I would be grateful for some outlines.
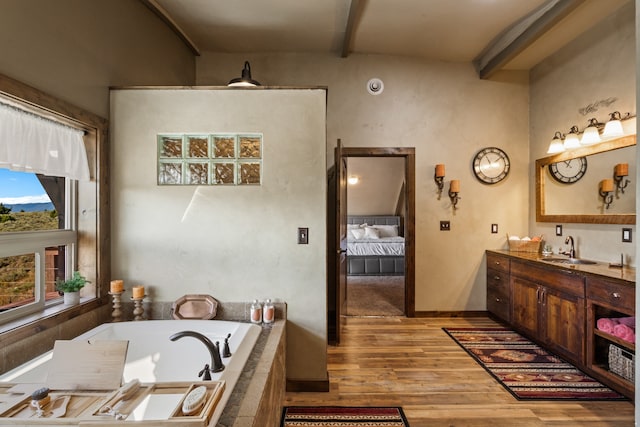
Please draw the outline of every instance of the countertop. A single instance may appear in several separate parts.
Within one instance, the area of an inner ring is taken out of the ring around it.
[[[506,250],[486,250],[489,252],[513,258],[527,261],[540,262],[547,266],[581,272],[587,275],[593,275],[621,280],[633,285],[635,285],[636,279],[636,269],[624,266],[623,268],[610,267],[609,263],[601,262],[597,262],[594,264],[566,264],[548,261],[544,260],[551,258],[562,258],[567,256],[555,254],[546,256],[539,253],[522,252],[518,252]]]

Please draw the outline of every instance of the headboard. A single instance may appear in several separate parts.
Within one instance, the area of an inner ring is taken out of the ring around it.
[[[400,226],[400,217],[398,216],[375,215],[371,216],[363,216],[349,215],[347,218],[347,224],[363,224],[365,223],[369,225],[396,225]]]

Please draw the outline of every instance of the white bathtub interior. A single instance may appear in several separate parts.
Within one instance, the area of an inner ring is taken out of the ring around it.
[[[225,339],[230,333],[229,344],[232,356],[222,359],[225,369],[218,373],[211,373],[212,380],[225,380],[225,390],[213,416],[212,426],[219,417],[251,353],[261,331],[260,326],[239,322],[200,320],[150,320],[146,321],[111,323],[101,325],[73,339],[76,340],[129,340],[122,383],[137,379],[144,383],[181,381],[179,382],[201,381],[197,374],[206,365],[211,363],[210,353],[203,343],[192,337],[184,337],[176,341],[170,341],[169,336],[181,331],[195,331],[204,335],[213,342],[219,342],[221,350]],[[46,384],[47,374],[52,352],[48,352],[41,356],[0,376],[0,380],[5,382]],[[167,401],[159,402],[148,401],[140,405],[137,411],[126,419],[130,421],[156,419],[164,419],[166,411],[176,406]],[[180,396],[166,397],[172,400],[179,401]]]

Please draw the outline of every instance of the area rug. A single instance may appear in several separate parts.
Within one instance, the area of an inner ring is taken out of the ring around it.
[[[454,340],[516,398],[522,400],[627,400],[623,396],[600,383],[561,358],[552,354],[519,334],[507,328],[442,328]]]
[[[284,407],[282,416],[281,427],[359,427],[410,427],[401,407],[338,407],[334,406],[320,407],[292,407]]]

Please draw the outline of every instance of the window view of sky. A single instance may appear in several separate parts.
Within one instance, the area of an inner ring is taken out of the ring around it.
[[[36,176],[32,173],[12,171],[8,169],[0,168],[0,203],[7,204],[42,203],[50,202],[49,198]]]

